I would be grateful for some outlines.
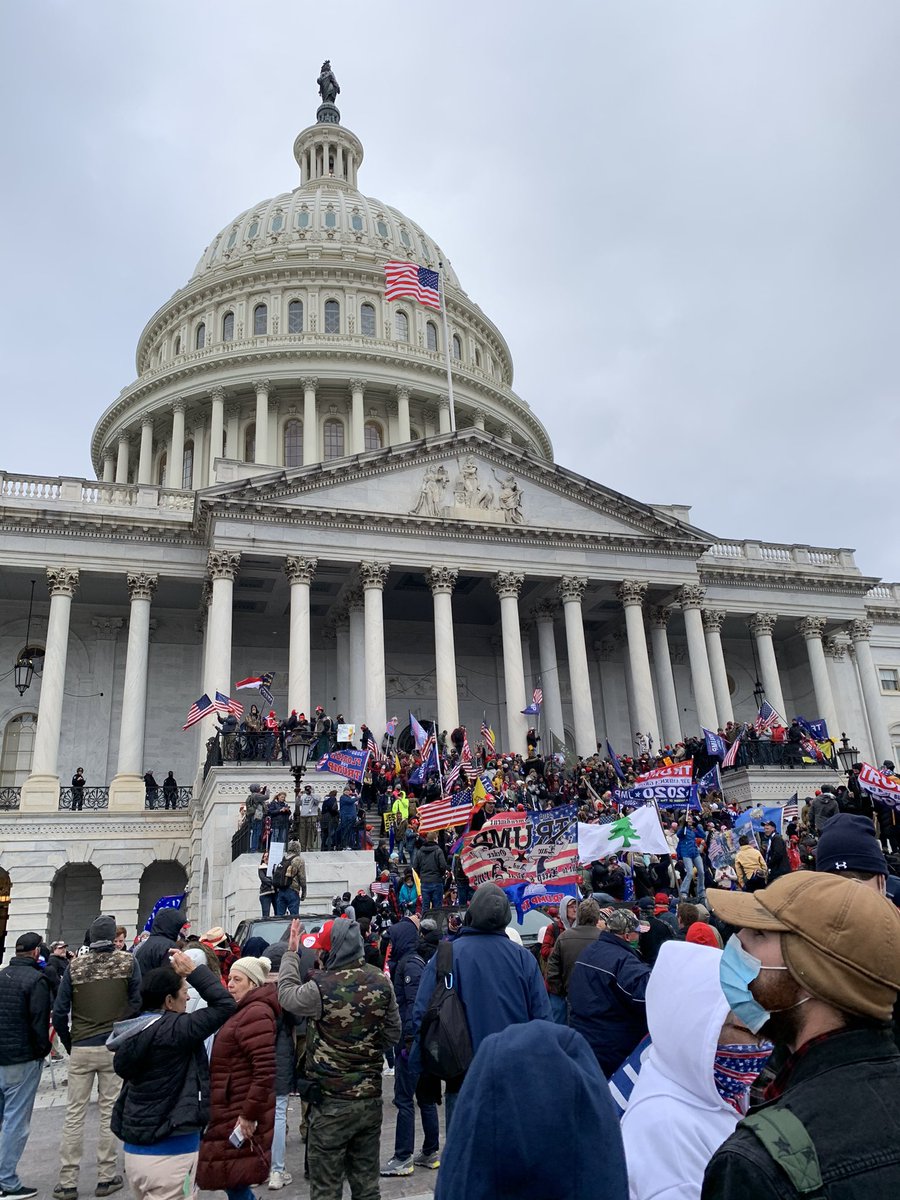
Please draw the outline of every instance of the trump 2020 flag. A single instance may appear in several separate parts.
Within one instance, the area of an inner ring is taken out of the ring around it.
[[[862,788],[867,791],[874,801],[879,804],[900,811],[900,783],[893,776],[879,770],[864,762],[860,767],[859,781]]]
[[[728,747],[723,737],[717,733],[705,728],[703,730],[707,753],[712,756],[718,757],[724,759],[728,751]]]
[[[609,757],[616,775],[619,779],[624,781],[626,776],[619,758],[609,742],[608,738],[606,744]]]
[[[659,818],[653,806],[649,805],[617,817],[614,821],[600,825],[587,824],[579,822],[577,828],[579,863],[587,863],[613,855],[631,852],[670,855],[670,849],[666,841]]]
[[[774,822],[778,833],[782,833],[782,820],[784,811],[783,807],[765,807],[757,805],[743,812],[734,822],[734,833],[748,832],[748,827],[754,834],[762,831],[763,824],[768,821]]]
[[[186,897],[186,893],[180,893],[182,894],[163,897],[156,901],[150,915],[145,923],[144,930],[148,932],[151,930],[154,919],[158,912],[165,909],[180,909]]]
[[[715,763],[712,768],[697,780],[696,787],[701,794],[705,794],[713,790],[720,792],[722,791],[722,783],[719,768],[719,764]]]

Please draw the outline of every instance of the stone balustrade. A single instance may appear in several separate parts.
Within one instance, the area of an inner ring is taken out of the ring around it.
[[[191,490],[169,489],[147,484],[119,484],[65,477],[48,477],[0,472],[0,507],[31,508],[36,504],[60,509],[85,508],[90,510],[157,509],[169,514],[181,514],[192,517],[196,494]]]
[[[852,551],[842,548],[813,547],[805,545],[768,543],[753,541],[727,542],[715,542],[703,556],[704,561],[717,560],[742,561],[756,565],[791,566],[831,568],[842,573],[859,573]]]

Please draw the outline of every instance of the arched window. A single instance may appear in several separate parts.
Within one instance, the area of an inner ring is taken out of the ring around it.
[[[32,759],[37,719],[37,713],[23,713],[12,717],[5,727],[0,755],[0,787],[14,787],[21,786],[31,772]]]
[[[302,465],[303,457],[303,448],[302,425],[298,419],[291,419],[285,423],[283,436],[284,464],[286,468],[295,468]]]
[[[364,447],[365,451],[376,450],[383,448],[383,435],[381,427],[377,422],[367,422],[364,427]]]
[[[255,462],[255,423],[251,423],[245,430],[244,439],[244,462]]]
[[[205,323],[201,322],[197,328],[195,336],[195,348],[199,350],[205,347],[206,330]]]
[[[325,302],[324,311],[324,332],[327,334],[340,334],[340,306],[338,301],[334,300],[329,300]]]
[[[253,317],[254,333],[257,336],[267,334],[267,306],[261,302],[254,309]]]
[[[177,355],[181,354],[182,343],[180,335],[176,335],[174,346],[174,354]]]
[[[409,321],[406,312],[398,310],[395,315],[395,321],[396,339],[403,342],[408,342],[409,338]]]
[[[183,455],[182,480],[182,489],[190,489],[192,486],[194,451],[194,442],[191,440],[185,443]]]
[[[461,341],[458,335],[454,334],[452,338],[452,357],[456,360],[461,360],[462,356],[462,352]]]
[[[437,351],[438,347],[438,338],[436,325],[429,321],[426,326],[426,346],[429,351]]]
[[[222,327],[222,335],[223,341],[228,342],[234,340],[234,312],[227,312],[223,318]]]
[[[160,456],[157,475],[157,483],[159,487],[166,487],[167,453],[163,452],[164,453]]]
[[[414,441],[420,439],[422,435],[415,427],[410,427],[410,439]]]
[[[360,330],[362,335],[368,337],[374,337],[376,332],[375,323],[375,309],[373,305],[365,302],[361,307],[360,312]]]
[[[327,419],[324,424],[324,456],[326,461],[344,456],[344,425],[339,419]]]
[[[288,333],[299,333],[303,331],[303,304],[300,299],[290,301],[288,308]]]
[[[474,358],[475,366],[479,368],[481,367],[481,354],[480,350],[476,345],[474,352]]]

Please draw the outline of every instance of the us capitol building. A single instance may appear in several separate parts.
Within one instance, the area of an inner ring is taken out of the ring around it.
[[[486,713],[503,748],[524,749],[526,703],[542,687],[544,748],[552,730],[585,757],[608,739],[621,752],[632,751],[636,732],[658,745],[755,715],[760,690],[783,716],[824,717],[834,738],[844,731],[866,761],[900,760],[900,587],[863,574],[849,549],[722,538],[693,526],[687,507],[632,499],[556,464],[545,423],[514,390],[511,352],[499,329],[466,293],[440,247],[413,219],[358,189],[364,147],[326,95],[316,120],[295,139],[296,187],[245,210],[211,239],[190,277],[149,319],[136,346],[136,377],[99,416],[91,438],[94,479],[0,473],[0,661],[0,932],[42,931],[76,942],[101,908],[132,929],[159,896],[189,887],[189,916],[201,929],[258,912],[255,858],[232,859],[231,838],[249,781],[293,792],[288,769],[261,764],[200,769],[212,718],[182,733],[186,713],[200,694],[233,693],[234,680],[272,670],[276,712],[311,712],[317,703],[381,734],[387,718],[408,713],[475,732]],[[406,261],[444,271],[454,401],[451,413],[441,315],[412,300],[384,300],[384,263]],[[728,791],[744,799],[808,794],[820,779],[818,773],[748,768],[734,772]],[[310,856],[311,896],[371,878],[371,855]],[[146,810],[143,774],[151,769],[159,784],[171,769],[182,788],[176,811]],[[71,812],[70,778],[81,765],[87,778],[84,811]],[[31,683],[20,695],[12,667],[33,662]],[[549,417],[558,398],[535,397],[536,409]]]

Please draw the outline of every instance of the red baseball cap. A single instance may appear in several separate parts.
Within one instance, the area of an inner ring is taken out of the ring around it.
[[[302,945],[308,949],[322,950],[331,951],[331,942],[332,928],[334,921],[330,919],[325,922],[320,930],[315,934],[311,934],[307,935],[302,938]]]

